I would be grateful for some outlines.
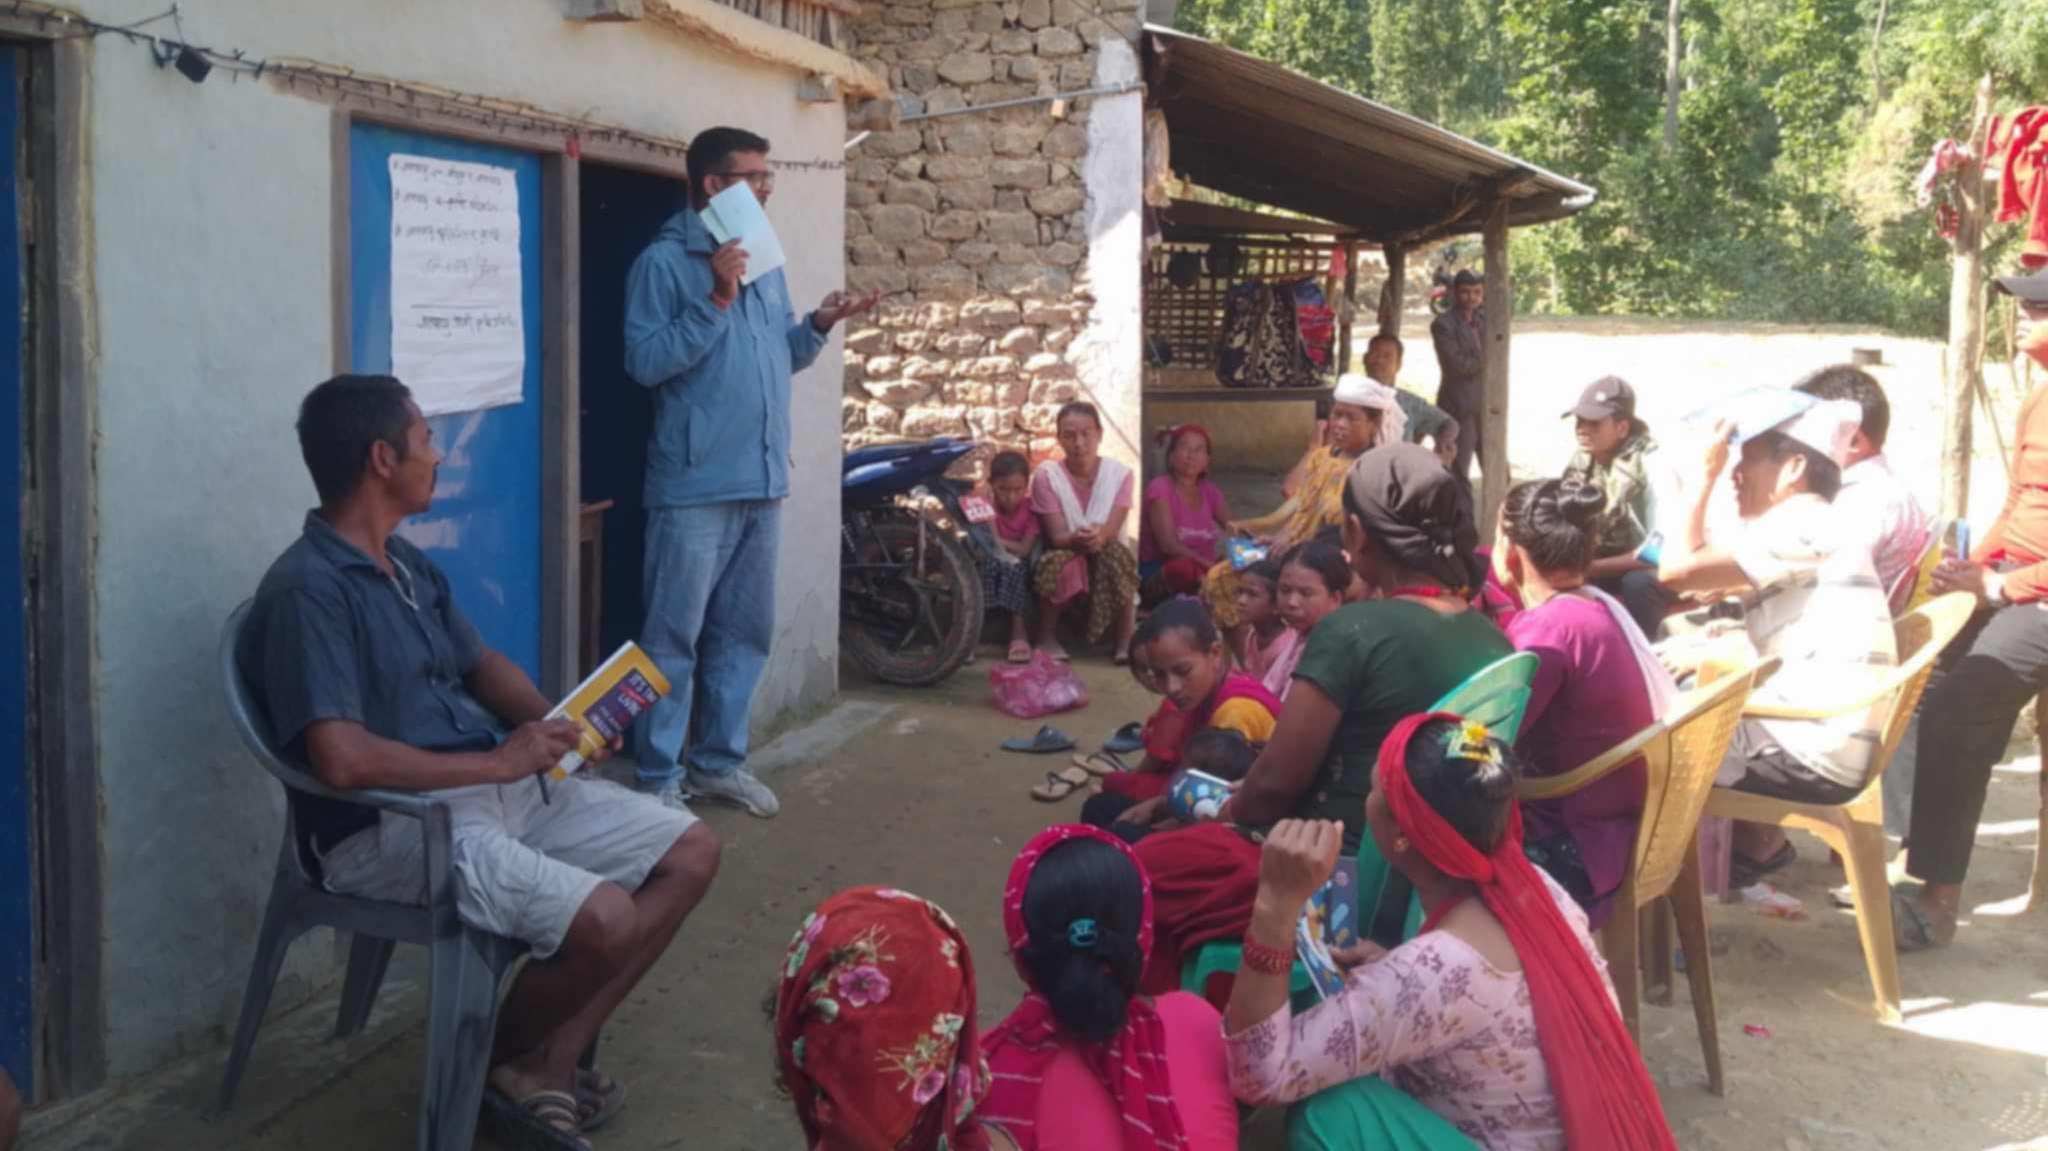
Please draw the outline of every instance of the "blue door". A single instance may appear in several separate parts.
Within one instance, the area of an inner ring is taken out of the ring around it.
[[[0,1062],[27,1098],[33,1098],[33,908],[35,883],[32,861],[29,759],[26,753],[26,649],[23,564],[23,274],[19,229],[17,151],[20,138],[19,52],[0,46]]]
[[[430,423],[444,457],[432,511],[407,523],[400,532],[429,553],[448,575],[457,600],[490,645],[508,655],[540,683],[542,482],[541,477],[541,164],[533,154],[368,124],[356,124],[350,140],[350,266],[353,370],[369,374],[392,370],[390,272],[392,211],[389,157],[395,153],[492,165],[513,170],[518,192],[525,347],[523,397],[519,404],[434,417]]]

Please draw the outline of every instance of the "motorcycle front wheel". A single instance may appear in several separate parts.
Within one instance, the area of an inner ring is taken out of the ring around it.
[[[985,595],[979,571],[971,554],[952,532],[906,510],[871,514],[849,528],[849,539],[842,556],[841,591],[841,643],[845,651],[865,670],[884,682],[923,687],[946,678],[966,661],[981,637]]]

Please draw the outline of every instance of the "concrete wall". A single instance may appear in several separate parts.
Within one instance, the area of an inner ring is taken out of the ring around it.
[[[238,749],[224,716],[213,658],[222,620],[292,537],[313,497],[291,434],[296,401],[331,368],[330,111],[325,105],[219,72],[199,86],[153,64],[146,49],[106,36],[90,51],[90,165],[101,358],[97,366],[97,693],[106,872],[105,989],[110,1074],[128,1076],[217,1037],[216,1027],[231,1023],[260,919],[281,816],[278,791]],[[649,25],[566,23],[559,0],[357,0],[344,4],[281,4],[266,0],[181,0],[184,36],[255,57],[300,56],[678,138],[724,120],[767,134],[783,159],[838,159],[844,132],[840,106],[797,103],[795,73],[721,54]],[[835,685],[837,429],[841,353],[835,343],[795,386],[795,495],[785,512],[784,571],[779,597],[780,631],[758,715],[830,695]],[[792,256],[789,279],[800,307],[839,284],[843,252],[843,174],[831,169],[784,170],[770,211]],[[119,23],[155,13],[153,4],[91,0],[78,6],[94,18]],[[302,982],[330,973],[330,947],[301,947],[292,969]]]

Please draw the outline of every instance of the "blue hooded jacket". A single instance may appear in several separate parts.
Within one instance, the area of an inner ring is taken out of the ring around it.
[[[717,246],[696,210],[686,207],[668,220],[632,266],[627,281],[624,324],[626,372],[637,383],[656,390],[654,421],[650,434],[644,500],[648,508],[687,506],[718,502],[785,498],[789,493],[791,378],[812,363],[829,336],[816,330],[810,315],[794,316],[781,268],[741,288],[734,304],[722,310],[712,300],[714,281],[710,259]]]

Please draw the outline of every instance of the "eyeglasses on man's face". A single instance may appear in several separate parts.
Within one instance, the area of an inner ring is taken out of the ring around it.
[[[730,181],[745,181],[757,194],[772,191],[775,185],[775,174],[766,168],[757,170],[729,171],[718,174]]]

